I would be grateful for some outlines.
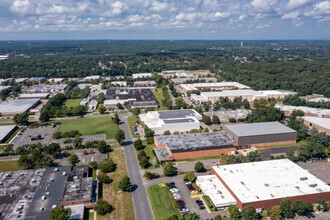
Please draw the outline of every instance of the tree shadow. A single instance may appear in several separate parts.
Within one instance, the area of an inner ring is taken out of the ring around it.
[[[131,187],[131,192],[135,192],[133,191],[137,190],[138,186],[137,184],[132,184]]]
[[[127,146],[133,144],[133,142],[131,141],[125,141],[120,145],[125,146]]]

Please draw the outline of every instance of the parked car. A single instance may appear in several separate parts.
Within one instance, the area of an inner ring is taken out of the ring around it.
[[[201,205],[202,206],[199,206],[200,211],[201,210],[205,209],[205,206]]]

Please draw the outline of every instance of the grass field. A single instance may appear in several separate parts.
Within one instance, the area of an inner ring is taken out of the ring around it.
[[[67,99],[65,103],[65,106],[69,107],[67,108],[74,107],[72,108],[79,106],[80,105],[80,101],[83,99]]]
[[[154,150],[155,145],[153,144],[147,144],[147,140],[143,140],[143,145],[147,146],[144,149],[144,150],[146,154],[149,159],[149,163],[153,165],[148,168],[149,169],[158,168],[160,167],[159,162],[155,154],[153,148]],[[145,169],[143,168],[141,167],[141,169]]]
[[[88,135],[105,134],[107,139],[112,138],[114,138],[116,133],[119,129],[119,126],[113,123],[111,118],[109,117],[100,117],[98,118],[86,118],[78,119],[60,120],[61,123],[58,129],[59,132],[64,132],[74,130],[79,130],[79,132],[83,135]]]
[[[162,101],[164,98],[162,91],[162,89],[158,88],[156,92],[155,90],[153,93],[157,100],[159,104],[159,110],[168,110],[167,107],[162,104]]]
[[[15,171],[21,170],[23,169],[18,166],[18,161],[0,161],[0,172]]]
[[[108,215],[102,216],[97,217],[98,220],[112,219],[125,220],[131,220],[135,219],[133,203],[131,194],[128,192],[123,192],[118,195],[119,188],[118,186],[123,176],[127,175],[127,171],[126,167],[124,151],[120,150],[110,153],[110,158],[114,160],[117,165],[117,169],[109,175],[113,182],[109,184],[105,184],[103,187],[103,199],[107,201],[114,207],[114,211]]]
[[[127,120],[129,127],[131,135],[135,138],[140,138],[140,135],[138,135],[134,134],[133,130],[133,126],[134,126],[136,121],[141,121],[138,115],[136,116],[132,115],[134,116],[129,116],[127,119]]]
[[[174,199],[168,187],[161,187],[158,185],[152,185],[147,188],[147,190],[151,205],[153,210],[154,216],[156,220],[165,220],[169,217],[175,214],[175,216],[176,214],[179,218],[181,215],[178,208],[174,207],[173,201]]]

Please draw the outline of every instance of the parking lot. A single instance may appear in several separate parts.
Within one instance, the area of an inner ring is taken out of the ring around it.
[[[43,127],[33,128],[28,128],[23,131],[19,132],[22,134],[16,136],[14,140],[12,142],[13,145],[15,150],[19,147],[23,145],[28,145],[38,143],[46,144],[47,145],[51,143],[53,134],[56,132],[57,128],[58,127],[44,126]],[[40,139],[38,140],[30,140],[37,137],[40,135]]]
[[[313,218],[310,219],[316,220],[326,220],[330,219],[330,212],[317,212],[313,213],[315,217]],[[307,220],[310,218],[308,218],[305,216],[295,216],[294,219],[297,220]]]
[[[98,135],[93,135],[85,136],[81,136],[80,139],[82,140],[82,144],[84,144],[88,142],[97,141],[107,140],[105,139],[105,134],[100,134]],[[52,140],[54,141],[51,142],[59,143],[63,149],[65,146],[72,145],[74,141],[74,138],[71,138],[67,143],[65,139]]]

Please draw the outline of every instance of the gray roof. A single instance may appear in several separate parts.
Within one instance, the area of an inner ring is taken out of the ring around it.
[[[158,145],[167,145],[168,149],[172,152],[184,152],[189,151],[206,150],[224,148],[228,147],[232,147],[232,142],[229,136],[223,131],[219,131],[221,132],[199,133],[185,134],[179,135],[159,136],[155,136],[155,140],[157,141]]]
[[[182,110],[178,110],[162,111],[158,111],[160,120],[161,119],[167,119],[182,118],[186,118],[188,116],[195,116],[196,114],[199,115],[195,110],[191,109],[184,109]]]
[[[163,120],[165,124],[181,123],[194,122],[195,120],[191,118],[188,118],[184,119],[173,119]]]
[[[15,125],[9,125],[5,126],[0,126],[0,144],[2,141],[7,135],[9,133],[17,126]]]
[[[22,99],[16,100],[12,99],[10,100],[5,101],[1,103],[0,104],[0,112],[6,113],[7,111],[8,113],[15,112],[25,112],[35,104],[41,100],[37,99]]]
[[[169,153],[166,147],[155,147],[154,150],[157,156],[160,161],[173,160],[173,158],[170,153],[170,151]]]
[[[236,136],[240,137],[249,136],[262,135],[275,134],[292,133],[296,133],[296,131],[280,123],[281,122],[273,121],[275,122],[270,122],[252,123],[244,124],[228,125],[224,125],[227,129],[233,132]]]

